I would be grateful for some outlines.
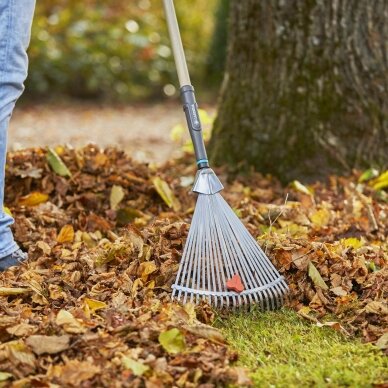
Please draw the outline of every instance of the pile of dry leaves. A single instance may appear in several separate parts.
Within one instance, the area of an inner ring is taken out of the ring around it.
[[[28,386],[148,386],[207,387],[232,383],[243,385],[249,382],[244,370],[230,365],[238,356],[229,350],[220,332],[208,325],[215,316],[209,306],[179,306],[170,302],[170,287],[175,277],[196,199],[190,192],[194,171],[190,164],[171,162],[159,170],[133,161],[116,149],[99,150],[95,145],[76,150],[66,148],[25,150],[9,155],[7,170],[6,205],[16,220],[14,227],[15,237],[29,253],[29,263],[0,274],[0,380],[17,387]],[[387,250],[388,206],[383,192],[376,191],[367,182],[359,183],[357,178],[331,178],[329,184],[316,184],[309,188],[297,182],[284,189],[275,180],[257,175],[244,179],[238,179],[227,185],[224,195],[255,237],[259,237],[263,247],[289,283],[291,291],[290,305],[306,318],[319,323],[328,312],[333,326],[351,335],[362,335],[365,340],[386,348],[387,307],[382,292],[387,289]]]

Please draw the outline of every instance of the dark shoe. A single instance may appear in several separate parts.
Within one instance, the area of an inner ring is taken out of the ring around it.
[[[20,265],[23,262],[28,259],[28,255],[20,249],[18,249],[18,250],[11,254],[6,256],[5,257],[0,259],[0,271],[4,271],[11,267]]]

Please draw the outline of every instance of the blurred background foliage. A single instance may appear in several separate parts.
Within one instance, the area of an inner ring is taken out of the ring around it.
[[[131,0],[126,2],[119,0],[58,0],[54,2],[50,0],[38,0],[36,9],[29,52],[30,62],[29,76],[27,82],[27,98],[39,96],[68,96],[82,98],[100,98],[116,100],[138,100],[176,95],[177,79],[163,12],[162,0]],[[226,48],[226,15],[225,10],[230,0],[196,0],[195,5],[189,0],[176,1],[177,14],[180,24],[193,84],[198,86],[213,79],[213,85],[220,81],[223,64]],[[210,49],[215,52],[210,56]]]

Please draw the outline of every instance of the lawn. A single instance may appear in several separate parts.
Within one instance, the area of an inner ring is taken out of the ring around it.
[[[261,387],[334,387],[342,386],[359,387],[370,387],[382,384],[387,380],[387,359],[380,350],[369,344],[363,344],[357,339],[351,339],[329,327],[320,327],[305,320],[293,311],[286,309],[276,312],[266,312],[238,313],[231,316],[227,319],[218,320],[217,325],[225,334],[230,343],[231,347],[239,353],[239,364],[250,369],[254,386]]]

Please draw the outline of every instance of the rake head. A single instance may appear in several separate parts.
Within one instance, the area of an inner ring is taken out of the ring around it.
[[[278,272],[254,239],[224,199],[219,192],[224,188],[210,167],[199,171],[192,191],[199,193],[194,214],[175,283],[172,285],[173,290],[172,297],[184,303],[189,302],[199,303],[202,299],[217,308],[241,307],[256,304],[262,309],[275,309],[281,306],[288,291],[288,287],[284,279]],[[229,285],[237,278],[240,285],[235,288]]]

